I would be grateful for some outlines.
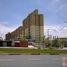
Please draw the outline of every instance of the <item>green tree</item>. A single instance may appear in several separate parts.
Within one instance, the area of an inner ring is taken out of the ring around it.
[[[44,40],[46,47],[51,47],[51,41],[47,38],[45,38],[45,42]]]
[[[52,40],[52,47],[59,48],[60,46],[60,42],[58,38],[54,39],[56,40]]]

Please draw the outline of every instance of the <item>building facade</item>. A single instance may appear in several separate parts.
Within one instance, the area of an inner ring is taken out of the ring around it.
[[[36,9],[31,13],[23,20],[22,25],[23,26],[21,26],[17,29],[14,31],[9,34],[11,35],[7,34],[6,33],[6,38],[7,40],[12,39],[14,39],[15,40],[24,38],[30,40],[28,39],[38,42],[39,41],[43,41],[44,35],[44,25],[43,14],[39,14],[37,9]],[[7,36],[8,36],[8,37],[7,38]]]

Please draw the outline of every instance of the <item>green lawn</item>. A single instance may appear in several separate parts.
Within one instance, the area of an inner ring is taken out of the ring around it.
[[[16,49],[12,48],[14,49],[6,48],[0,48],[0,54],[27,54],[28,55],[29,54],[34,55],[47,54],[53,55],[62,54],[67,54],[67,50],[63,50],[51,49]]]

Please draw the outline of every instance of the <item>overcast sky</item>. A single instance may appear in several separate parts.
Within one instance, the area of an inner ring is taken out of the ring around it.
[[[27,17],[27,15],[35,9],[38,9],[40,11],[38,12],[44,14],[44,31],[47,33],[46,29],[50,29],[48,28],[52,29],[56,29],[57,31],[61,30],[59,31],[63,30],[63,28],[66,24],[63,23],[66,21],[67,21],[67,0],[0,0],[0,37],[3,37],[4,39],[4,35],[8,32],[10,32],[14,30],[21,25],[22,25],[22,23],[23,19]],[[67,29],[65,28],[64,32],[66,33],[64,34],[63,35],[63,36],[67,36]],[[55,31],[53,33],[57,34],[55,32]]]

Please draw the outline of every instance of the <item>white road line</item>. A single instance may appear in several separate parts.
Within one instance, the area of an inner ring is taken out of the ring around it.
[[[15,61],[15,59],[0,59],[0,61]]]
[[[34,61],[38,61],[42,59],[30,58],[28,58],[28,60]]]
[[[54,58],[51,60],[60,61],[61,60],[62,62],[62,58]]]
[[[52,61],[50,60],[57,61],[62,61],[62,59],[58,58],[49,59],[45,59],[35,58],[28,58],[26,59],[0,59],[0,63],[2,61]]]

